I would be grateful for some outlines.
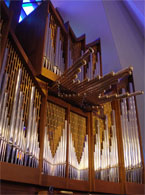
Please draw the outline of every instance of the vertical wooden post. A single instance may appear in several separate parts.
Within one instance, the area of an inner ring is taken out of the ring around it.
[[[21,12],[22,4],[23,0],[17,0],[15,1],[10,1],[10,5],[9,9],[13,12],[13,15],[11,24],[11,28],[15,31],[16,26],[18,23],[19,17]]]
[[[118,146],[118,151],[119,167],[119,181],[120,181],[122,185],[121,189],[121,193],[124,194],[125,192],[125,186],[126,178],[125,174],[124,159],[123,147],[122,132],[121,125],[120,114],[121,116],[120,107],[120,102],[121,101],[117,100],[116,101],[112,103],[112,107],[113,107],[115,111],[116,127],[117,142]]]
[[[139,142],[141,153],[141,157],[143,169],[142,174],[142,180],[144,184],[145,182],[145,167],[143,166],[145,166],[144,162],[143,147],[142,143],[141,130],[139,120],[138,110],[137,105],[136,97],[134,95],[135,105],[136,110],[137,122],[138,128]],[[134,91],[135,91],[135,87],[133,78],[132,76],[133,90]]]
[[[40,149],[39,164],[39,171],[40,173],[39,184],[41,184],[41,176],[43,165],[43,157],[44,143],[45,127],[46,120],[47,108],[47,96],[45,95],[42,99],[41,109],[40,116]]]
[[[93,137],[92,130],[92,113],[88,113],[87,125],[88,133],[88,141],[89,147],[88,145],[89,159],[89,190],[92,191],[93,191],[94,187],[94,162],[93,147],[93,139],[92,135]]]
[[[68,32],[66,36],[68,37],[65,39],[65,43],[67,46],[65,48],[64,53],[65,57],[63,58],[67,59],[65,61],[65,66],[64,71],[68,69],[68,45],[69,37]]]
[[[70,177],[69,176],[69,130],[70,116],[70,106],[69,104],[66,112],[67,126],[67,140],[66,155],[66,178]]]
[[[102,69],[102,60],[101,47],[101,42],[100,44],[100,52],[99,50],[100,56],[99,54],[100,58],[100,76],[103,76]]]

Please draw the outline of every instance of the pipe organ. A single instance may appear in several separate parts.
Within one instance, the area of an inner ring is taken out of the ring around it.
[[[68,62],[68,68],[69,68],[73,65],[76,60],[75,61],[76,57],[74,56],[73,55],[73,51],[75,51],[76,47],[76,45],[72,43],[70,44],[71,40],[70,42],[70,38],[68,41],[68,60],[67,58]],[[77,77],[75,81],[78,82],[83,81],[84,75],[84,67],[80,67],[80,72]],[[84,54],[84,50],[79,51],[81,52],[79,56],[79,57],[83,55]],[[81,48],[81,43],[78,43],[80,46]],[[72,47],[69,46],[71,45]]]
[[[11,40],[8,40],[7,46],[5,50],[0,76],[0,88],[1,92],[0,97],[0,105],[1,109],[0,116],[0,160],[3,161],[31,167],[38,167],[39,161],[39,153],[40,149],[39,142],[39,137],[38,139],[39,133],[38,128],[40,117],[39,115],[40,111],[41,100],[41,96],[38,90],[34,85],[34,83],[24,65],[22,61],[19,57],[18,53],[13,44]]]
[[[23,24],[21,23],[18,25],[16,35],[21,39],[19,39],[22,44],[23,40],[25,42],[25,46],[23,45],[25,51],[30,58],[32,65],[35,64],[35,74],[40,78],[44,78],[47,74],[51,74],[52,75],[52,79],[62,74],[66,68],[67,62],[67,51],[66,47],[67,43],[67,32],[61,19],[51,3],[50,2],[45,4],[46,3],[40,5],[37,12],[33,12],[31,16],[29,14],[26,19],[25,28],[27,32],[25,33],[23,37],[19,35],[24,33]],[[31,30],[32,25],[26,22],[30,19],[33,24],[34,24],[33,29],[35,29],[32,34]],[[34,43],[34,45],[29,46],[29,41]],[[39,33],[40,31],[41,35],[38,40]],[[33,54],[34,49],[37,55]],[[29,29],[31,31],[28,33]],[[40,22],[35,22],[35,21],[39,21]],[[41,27],[38,25],[42,25]],[[37,31],[39,28],[39,32]],[[26,43],[25,39],[27,39]]]
[[[47,102],[47,120],[45,128],[44,142],[43,161],[43,170],[44,174],[46,174],[56,176],[65,177],[66,159],[66,154],[67,134],[67,120],[65,120],[65,109],[49,102]]]
[[[96,78],[98,76],[102,76],[102,72],[100,66],[100,64],[102,64],[101,60],[100,47],[97,43],[99,42],[99,39],[95,41],[90,44],[87,45],[87,48],[92,47],[92,48],[94,51],[94,53],[90,54],[89,58],[87,60],[88,63],[86,67],[86,73],[85,77],[91,80],[92,79]]]
[[[83,117],[71,112],[70,115],[69,138],[69,177],[70,179],[83,180],[88,180],[88,166],[88,136],[86,128],[86,118]]]
[[[64,43],[63,37],[61,32],[61,28],[58,26],[57,26],[54,18],[52,14],[48,13],[46,27],[46,39],[44,45],[43,67],[47,69],[52,71],[53,72],[58,75],[60,75],[64,72],[65,66],[65,64],[63,55],[63,41]]]
[[[136,108],[134,96],[133,96],[129,98],[125,98],[120,102],[121,110],[121,123],[122,129],[123,145],[125,164],[126,180],[129,182],[133,182],[142,183],[142,172],[143,166],[141,157],[141,153],[139,141],[139,136],[138,131],[139,131],[138,127],[136,111]],[[133,92],[133,85],[130,81],[129,86],[129,92]],[[122,93],[125,93],[126,89],[124,88],[122,88]]]
[[[115,182],[119,182],[119,172],[118,155],[117,144],[116,127],[115,110],[112,109],[111,103],[107,103],[103,105],[103,110],[100,111],[101,112],[103,111],[103,116],[101,116],[101,113],[98,113],[98,116],[93,115],[93,126],[94,144],[94,162],[95,178],[98,179],[102,180]]]
[[[144,181],[144,163],[136,101],[136,95],[142,95],[143,91],[135,91],[133,80],[133,67],[129,67],[117,72],[112,72],[102,75],[101,46],[100,39],[86,45],[85,38],[85,34],[77,39],[69,23],[64,24],[63,20],[50,1],[45,1],[32,13],[28,16],[18,25],[15,33],[10,26],[11,21],[9,11],[2,1],[2,20],[0,20],[0,25],[2,41],[2,47],[0,67],[0,157],[1,173],[0,178],[4,183],[11,182],[18,182],[25,185],[30,184],[34,187],[35,193],[49,187],[51,192],[53,188],[57,193],[58,189],[69,190],[82,193],[99,193],[122,194],[142,194]]]

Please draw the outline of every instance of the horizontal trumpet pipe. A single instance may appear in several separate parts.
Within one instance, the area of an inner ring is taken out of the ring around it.
[[[77,75],[80,71],[79,67],[77,70],[74,70],[69,74],[65,76],[62,75],[60,79],[55,82],[55,83],[51,88],[52,91],[58,84],[65,85],[71,78],[72,80],[77,78]],[[82,65],[84,65],[83,63]]]
[[[109,87],[107,86],[103,86],[102,88],[91,90],[87,93],[86,92],[86,97],[91,103],[93,101],[94,103],[94,100],[96,105],[96,100],[100,101],[99,100],[98,98],[99,94],[100,94],[104,92],[104,90],[105,90]],[[113,83],[109,83],[110,85],[108,86],[110,86],[115,83],[117,82],[115,81],[111,82]],[[80,96],[82,95],[81,93]]]
[[[63,94],[59,96],[61,97],[65,97],[69,98],[76,97],[79,95],[77,94]]]
[[[60,84],[62,79],[63,81],[63,78],[67,76],[69,74],[74,70],[75,70],[83,65],[87,64],[86,63],[86,61],[84,59],[88,57],[90,54],[91,52],[92,54],[94,50],[91,48],[90,48],[82,55],[84,56],[82,56],[68,69],[62,74],[62,76],[57,79],[56,82],[52,87],[52,88],[55,87],[57,82],[60,82]]]
[[[76,82],[77,86],[72,87],[71,90],[76,90],[76,92],[79,88],[83,87],[87,82],[88,84],[89,79],[88,78],[84,80],[80,83],[78,83],[78,79]]]
[[[73,77],[75,76],[73,75],[76,75],[81,72],[81,69],[79,68],[76,69],[71,72],[71,73],[66,75],[59,83],[62,85],[66,82],[67,82],[67,80]]]
[[[77,87],[77,86],[80,82],[80,80],[77,80],[76,82],[75,78],[70,85],[69,84],[68,89],[72,91],[73,92],[75,92],[73,89]]]
[[[127,91],[127,93],[119,95],[117,95],[117,99],[128,98],[134,96],[141,95],[145,92],[141,91],[135,91],[137,92],[129,93]]]
[[[96,100],[98,104],[100,104],[112,101],[116,99],[120,99],[127,98],[134,96],[143,94],[143,91],[138,91],[136,92],[135,92],[131,94],[127,93],[119,95],[116,94],[109,96],[108,95],[103,97]]]
[[[88,85],[85,86],[85,92],[86,90],[90,90],[89,87],[91,87],[93,91],[93,88],[100,87],[102,85],[108,85],[108,82],[112,82],[113,80],[117,80],[116,81],[120,78],[124,77],[131,74],[132,73],[131,70],[132,72],[132,67],[128,67],[130,68],[127,68],[116,73],[112,72],[108,74],[107,73],[104,77],[100,78],[97,82],[94,78],[92,81],[88,82]],[[83,93],[83,90],[81,90],[77,92],[82,93]]]
[[[99,95],[99,100],[110,99],[119,97],[116,95],[118,94],[113,94],[111,95],[107,95],[100,97]]]
[[[93,53],[95,51],[91,48],[89,48],[76,62],[68,69],[64,72],[62,76],[67,76],[65,75],[72,71],[72,69],[76,69],[77,68],[79,64],[81,64],[83,60],[87,58],[90,54],[91,53]],[[59,78],[58,79],[59,81]]]
[[[86,91],[87,96],[93,96],[91,95],[96,96],[97,96],[102,93],[103,93],[107,90],[111,89],[111,86],[117,83],[119,81],[117,80],[112,80],[110,83],[109,81],[107,86],[106,84],[99,87],[97,86],[93,88],[91,88],[88,90],[88,94]],[[80,93],[79,93],[80,95],[82,94]]]
[[[93,91],[98,88],[105,86],[106,86],[107,89],[111,82],[112,83],[113,82],[114,83],[118,82],[118,79],[114,79],[116,78],[112,79],[107,79],[107,80],[102,82],[102,79],[98,80],[98,82],[95,82],[89,85],[83,87],[85,88],[78,90],[78,93],[81,93]]]
[[[72,83],[74,79],[77,79],[77,74],[73,75],[65,80],[63,83],[60,84],[65,87],[69,85],[69,83]]]
[[[72,87],[76,87],[77,86],[75,81],[73,80],[72,82],[68,87],[69,90],[73,91],[75,90],[72,90]],[[78,85],[80,83],[79,79],[78,81],[77,79]]]
[[[130,75],[133,71],[133,67],[131,66],[128,67],[117,72],[115,75],[119,75],[127,73],[128,74],[129,73]]]
[[[112,77],[116,74],[113,72],[111,72],[107,74],[102,77],[98,75],[97,77],[91,80],[86,84],[85,88],[87,88],[91,86],[96,85],[101,83],[107,79],[113,78]]]
[[[82,92],[83,89],[89,90],[87,89],[94,84],[95,85],[100,81],[101,77],[99,76],[97,76],[97,77],[91,80],[88,79],[88,82],[85,82],[81,84],[80,82],[80,87],[79,85],[77,90],[79,93]],[[87,80],[86,79],[86,81],[87,81]]]

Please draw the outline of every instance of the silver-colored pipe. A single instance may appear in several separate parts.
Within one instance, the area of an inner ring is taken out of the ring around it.
[[[16,120],[15,128],[14,137],[13,144],[16,145],[17,138],[19,125],[20,121],[20,119],[21,113],[20,115],[22,105],[23,97],[23,92],[20,92],[19,98],[17,111]]]
[[[3,101],[1,114],[0,119],[0,138],[2,135],[2,129],[4,121],[4,115],[6,107],[7,100],[8,96],[8,93],[5,93],[4,96],[4,100]]]
[[[11,143],[13,142],[13,138],[15,129],[16,115],[17,107],[18,97],[20,89],[21,78],[22,74],[22,69],[19,69],[17,78],[17,82],[16,85],[14,98],[12,111],[10,123],[10,131],[9,142]]]
[[[0,113],[0,117],[1,119],[1,115],[3,110],[3,101],[6,90],[8,78],[8,74],[6,72],[4,76],[4,81],[2,86],[2,90],[0,90],[0,107],[2,111]]]
[[[58,65],[58,62],[59,50],[60,36],[60,27],[57,27],[57,31],[56,40],[56,45],[55,58],[55,65],[59,66]]]
[[[5,160],[6,148],[8,140],[8,119],[7,117],[4,129],[4,137],[3,142],[4,140],[3,144],[3,148],[1,152],[1,161],[4,161]],[[6,110],[6,112],[7,112],[7,111]]]
[[[6,65],[8,54],[8,48],[6,48],[4,54],[4,56],[1,69],[0,74],[0,90],[1,92],[2,84],[3,77],[5,70]]]
[[[3,152],[4,145],[6,141],[6,136],[5,135],[7,120],[8,108],[7,106],[4,114],[4,116],[2,128],[0,139],[0,160],[2,160]]]
[[[51,42],[51,28],[49,28],[48,35],[48,42],[47,46],[48,44],[47,51],[47,55],[46,55],[48,60],[48,64],[47,67],[49,70],[50,60],[50,56]]]
[[[34,142],[35,129],[36,119],[36,109],[37,108],[33,107],[33,114],[32,118],[33,116],[32,121],[32,128],[31,126],[32,130],[31,128],[30,141],[30,146],[29,151],[31,155],[32,153],[32,149]]]
[[[32,119],[33,115],[32,117],[33,113],[33,106],[34,98],[35,88],[33,85],[31,91],[31,96],[29,109],[29,113],[28,117],[29,115],[28,120],[29,118],[28,123],[27,131],[26,140],[26,152],[29,152],[30,142],[30,138],[32,126]]]
[[[90,53],[90,79],[93,79],[93,55],[94,54]]]

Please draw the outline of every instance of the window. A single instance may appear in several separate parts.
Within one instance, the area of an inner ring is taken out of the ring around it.
[[[4,1],[8,8],[10,5],[10,0],[4,0]]]
[[[19,23],[20,22],[28,15],[33,11],[41,4],[43,0],[23,0],[22,7],[19,19]],[[10,0],[5,0],[8,1]]]

